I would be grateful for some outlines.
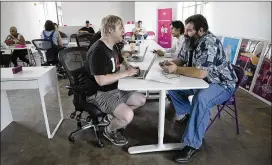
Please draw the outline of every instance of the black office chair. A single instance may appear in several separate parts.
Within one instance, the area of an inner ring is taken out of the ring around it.
[[[37,65],[34,55],[31,49],[29,49],[30,57],[32,59],[29,59],[30,63],[35,66]],[[31,41],[25,41],[26,44],[32,44]]]
[[[46,66],[55,65],[57,69],[57,72],[58,76],[63,77],[61,78],[66,78],[66,72],[62,66],[59,62],[58,57],[59,48],[57,46],[53,45],[53,42],[49,40],[43,39],[35,39],[33,40],[32,41],[33,45],[35,46],[37,50],[40,55],[41,59],[41,64],[42,66]],[[45,54],[46,60],[46,62],[43,55],[44,54]]]
[[[76,42],[76,40],[77,34],[71,34],[70,37],[70,42]]]
[[[99,129],[100,126],[107,126],[110,122],[103,122],[106,114],[100,111],[95,105],[91,104],[86,101],[86,97],[97,93],[91,88],[96,85],[95,80],[90,79],[86,70],[84,66],[84,63],[88,49],[83,47],[75,47],[69,48],[63,50],[59,52],[59,58],[67,73],[71,85],[67,85],[66,88],[69,89],[68,96],[74,95],[73,103],[76,110],[72,114],[71,112],[70,118],[74,119],[76,117],[78,129],[70,133],[68,139],[73,142],[74,141],[74,137],[77,132],[91,128],[93,128],[100,147],[103,147],[103,144],[100,138],[100,134]],[[82,113],[86,112],[90,115],[86,118],[82,118]]]
[[[94,34],[88,33],[81,33],[83,34],[78,34],[76,38],[77,46],[80,47],[86,47],[88,48],[90,44],[90,42]]]

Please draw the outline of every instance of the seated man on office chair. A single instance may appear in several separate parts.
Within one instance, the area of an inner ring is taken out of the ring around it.
[[[169,58],[177,58],[183,44],[184,40],[184,35],[183,37],[184,31],[184,24],[180,21],[172,21],[171,26],[171,30],[172,34],[175,39],[173,43],[172,48],[168,49],[165,50],[167,51],[163,51],[159,49],[155,51],[159,56],[163,56]]]
[[[222,45],[215,35],[208,31],[208,24],[206,18],[199,14],[186,18],[185,25],[185,47],[186,53],[181,59],[179,63],[167,62],[162,67],[165,72],[171,73],[175,73],[190,77],[202,79],[209,83],[209,87],[205,89],[193,90],[174,90],[168,91],[176,111],[182,114],[189,114],[188,120],[183,120],[187,125],[182,140],[185,146],[176,159],[177,162],[182,163],[186,163],[191,160],[202,145],[202,140],[210,118],[210,112],[211,108],[218,104],[221,104],[230,98],[235,90],[236,83],[238,79],[235,72],[230,63],[227,59]],[[189,95],[194,95],[191,106],[188,98]]]
[[[118,85],[118,80],[126,77],[135,75],[138,71],[133,67],[128,67],[125,71],[120,71],[120,65],[124,60],[118,54],[114,48],[114,45],[122,41],[122,36],[124,32],[123,22],[121,18],[113,15],[110,15],[103,18],[101,22],[101,33],[102,37],[90,47],[89,51],[88,51],[85,64],[86,64],[86,68],[90,75],[90,78],[98,84],[94,88],[96,87],[97,93],[87,98],[87,101],[97,106],[102,112],[113,115],[114,117],[110,122],[110,123],[105,129],[103,135],[115,145],[125,145],[128,143],[128,139],[124,136],[120,130],[128,125],[132,121],[134,114],[133,110],[139,107],[144,105],[146,100],[144,96],[138,92],[130,91],[122,91],[117,89]]]
[[[23,35],[17,32],[17,28],[15,27],[10,27],[10,35],[8,35],[5,41],[6,44],[9,45],[13,45],[17,44],[24,45],[26,44]],[[24,50],[14,50],[11,57],[11,60],[15,67],[19,66],[18,65],[17,60],[18,58],[24,62],[31,66],[30,62],[29,61],[26,57],[28,53],[26,49],[22,49]]]

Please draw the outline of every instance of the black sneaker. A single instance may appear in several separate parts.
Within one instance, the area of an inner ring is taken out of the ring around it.
[[[103,118],[103,122],[106,123],[110,124],[110,123],[113,118],[113,116],[109,114],[108,114]]]
[[[118,131],[110,133],[107,131],[107,127],[106,126],[103,133],[104,137],[105,137],[115,145],[120,146],[126,145],[128,143],[128,139],[122,135],[120,131]]]

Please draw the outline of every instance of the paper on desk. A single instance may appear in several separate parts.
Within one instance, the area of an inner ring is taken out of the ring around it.
[[[155,67],[157,68],[152,68],[148,74],[147,73],[146,80],[148,80],[155,81],[163,83],[173,84],[177,84],[181,82],[180,81],[179,77],[177,77],[177,76],[173,74],[163,75],[162,70],[160,67]]]

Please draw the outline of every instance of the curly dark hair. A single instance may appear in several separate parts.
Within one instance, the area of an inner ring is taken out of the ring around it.
[[[50,20],[48,20],[46,21],[44,26],[46,31],[50,31],[55,30],[55,28],[54,23]]]
[[[194,26],[194,28],[197,32],[198,30],[199,32],[200,28],[203,28],[204,31],[207,32],[209,28],[206,18],[203,15],[199,14],[195,14],[197,15],[193,15],[189,17],[185,20],[185,24],[187,25],[188,23],[192,23]]]
[[[178,21],[172,21],[171,25],[175,28],[178,29],[180,29],[180,33],[183,34],[184,32],[184,24],[180,21],[176,20]]]

